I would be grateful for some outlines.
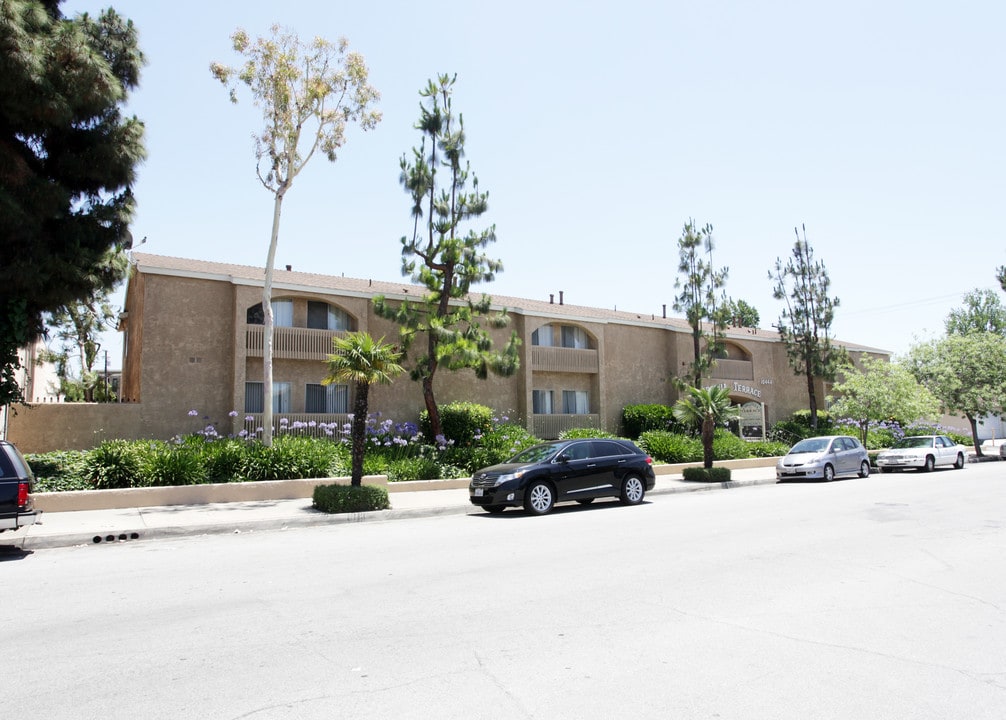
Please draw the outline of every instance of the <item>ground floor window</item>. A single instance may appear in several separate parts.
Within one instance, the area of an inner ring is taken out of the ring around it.
[[[563,413],[568,414],[589,414],[590,410],[589,403],[589,394],[585,391],[564,390],[562,393],[563,403]]]
[[[553,414],[553,391],[549,390],[533,390],[532,396],[533,414]]]
[[[349,390],[347,385],[336,385],[306,384],[305,413],[320,413],[331,414],[348,412],[349,398]]]
[[[264,382],[246,382],[245,391],[245,413],[262,413],[264,409]],[[274,382],[272,395],[273,413],[290,413],[291,387],[291,382]]]

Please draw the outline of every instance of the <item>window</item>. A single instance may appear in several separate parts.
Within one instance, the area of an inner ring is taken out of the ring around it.
[[[549,347],[554,345],[553,334],[553,327],[550,325],[546,325],[535,330],[532,334],[532,345]]]
[[[307,301],[307,328],[337,331],[347,331],[351,329],[349,315],[344,311],[327,303],[315,301]]]
[[[539,328],[532,333],[532,345],[549,347],[560,346],[565,348],[584,349],[590,348],[590,340],[586,331],[580,327],[568,325],[547,325]]]
[[[562,412],[566,414],[589,414],[589,397],[587,391],[579,391],[565,390],[562,392],[563,404],[563,408]]]
[[[293,300],[287,300],[273,300],[271,304],[273,311],[274,327],[293,327]],[[259,325],[264,324],[264,318],[263,305],[260,303],[249,308],[248,307],[246,320],[248,324],[255,324]]]
[[[589,343],[586,331],[582,328],[573,326],[562,326],[561,331],[562,347],[567,348],[586,349],[589,347]]]
[[[349,393],[347,385],[335,385],[306,384],[305,413],[347,413]]]
[[[533,390],[532,396],[533,414],[553,414],[553,391],[549,390]]]
[[[264,409],[264,382],[246,382],[245,397],[245,413],[262,413]],[[291,383],[287,382],[273,382],[273,412],[290,412]]]

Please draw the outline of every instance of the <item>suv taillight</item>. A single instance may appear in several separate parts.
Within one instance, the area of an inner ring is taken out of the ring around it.
[[[27,506],[29,499],[29,481],[20,481],[18,487],[18,496],[17,503],[19,507]]]

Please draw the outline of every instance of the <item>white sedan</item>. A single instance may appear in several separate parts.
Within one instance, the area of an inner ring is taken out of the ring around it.
[[[963,468],[965,463],[965,449],[946,436],[937,435],[905,437],[890,448],[882,451],[877,455],[876,462],[881,473],[910,468],[926,472],[932,471],[937,466],[948,465],[958,469]]]

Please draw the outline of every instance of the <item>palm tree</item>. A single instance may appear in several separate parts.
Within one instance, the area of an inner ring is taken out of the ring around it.
[[[713,447],[714,431],[717,424],[739,418],[739,412],[731,403],[728,389],[721,386],[715,386],[708,388],[698,388],[687,386],[689,397],[679,399],[673,408],[673,413],[676,419],[683,423],[701,427],[701,437],[703,448],[704,468],[711,469],[713,464]]]
[[[363,470],[370,386],[377,383],[388,384],[405,370],[398,363],[402,354],[395,346],[384,344],[384,337],[376,341],[366,332],[350,332],[344,336],[333,338],[334,354],[328,355],[326,362],[329,373],[321,382],[325,385],[336,383],[343,384],[351,383],[355,385],[351,433],[352,451],[351,485],[361,486]]]

